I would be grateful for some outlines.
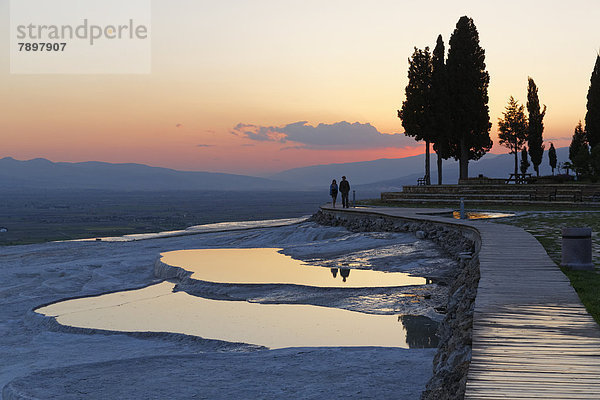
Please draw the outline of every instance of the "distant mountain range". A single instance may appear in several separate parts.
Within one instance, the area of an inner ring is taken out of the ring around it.
[[[332,179],[340,179],[343,174],[347,177],[359,198],[370,197],[382,191],[400,190],[403,185],[415,184],[418,177],[424,176],[424,155],[410,157],[338,164],[318,165],[292,169],[275,174],[266,178],[220,173],[181,171],[138,164],[116,164],[101,162],[83,162],[79,163],[55,162],[40,158],[26,161],[21,161],[8,157],[0,159],[0,188],[72,189],[133,190],[151,191],[186,190],[221,190],[244,191],[269,190],[327,190]],[[489,154],[476,162],[469,162],[470,176],[484,175],[490,177],[507,177],[514,170],[514,156],[509,154],[497,155]],[[444,183],[456,183],[458,179],[458,163],[452,159],[443,162],[443,173]],[[436,156],[432,154],[431,160],[432,184],[437,182]],[[551,171],[545,152],[541,168],[541,175],[549,175]],[[568,160],[568,148],[556,149],[559,162]]]
[[[238,175],[219,173],[182,171],[139,164],[116,164],[101,162],[83,162],[79,163],[55,162],[40,158],[26,161],[21,161],[9,157],[0,159],[0,188],[78,189],[124,190],[129,191],[138,190],[142,191],[195,190],[285,190],[290,189],[291,185],[269,179]]]
[[[424,175],[425,154],[410,157],[395,159],[384,159],[362,162],[310,166],[292,169],[272,175],[271,179],[294,182],[298,185],[311,186],[316,182],[329,182],[333,179],[339,180],[344,174],[355,188],[372,192],[376,192],[392,190],[400,190],[403,185],[414,185],[419,177]],[[476,176],[480,174],[490,177],[508,177],[510,173],[514,171],[514,154],[487,154],[479,160],[469,162],[469,176]],[[442,171],[444,184],[454,184],[458,182],[458,162],[453,160],[444,160]],[[431,154],[431,183],[437,183],[437,159],[435,153]],[[551,173],[546,150],[540,168],[540,175],[550,175]],[[568,147],[556,149],[559,162],[568,161]],[[531,166],[529,172],[534,172]]]

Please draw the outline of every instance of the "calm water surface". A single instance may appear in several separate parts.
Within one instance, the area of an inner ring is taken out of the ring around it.
[[[436,324],[428,318],[392,315],[376,315],[336,308],[301,304],[263,304],[244,301],[213,300],[191,295],[183,291],[174,291],[175,283],[163,282],[146,288],[60,302],[35,310],[44,315],[54,317],[60,324],[77,327],[128,332],[165,332],[186,334],[204,338],[261,345],[271,348],[341,346],[434,347],[438,344],[435,336]],[[347,265],[337,268],[327,268],[311,265],[282,254],[277,248],[252,248],[248,249],[216,249],[186,250],[163,253],[160,260],[166,264],[183,268],[192,272],[192,279],[225,284],[298,284],[299,290],[306,291],[308,286],[323,288],[375,288],[425,284],[425,278],[412,277],[405,273],[350,269]]]
[[[257,248],[255,249],[210,249],[174,251],[161,254],[161,261],[168,265],[182,268],[193,273],[191,278],[204,281],[218,283],[249,284],[291,284],[316,287],[337,287],[354,288],[377,287],[394,287],[426,284],[425,278],[411,276],[405,273],[394,273],[360,269],[350,269],[351,265],[345,265],[338,268],[327,268],[311,265],[280,253],[281,249],[273,248]]]
[[[174,283],[164,282],[146,288],[66,301],[47,306],[35,311],[44,315],[55,317],[59,323],[70,326],[129,332],[146,331],[180,333],[204,338],[261,345],[271,348],[299,347],[349,346],[420,347],[431,347],[435,328],[434,323],[428,320],[417,322],[417,329],[429,331],[430,338],[424,341],[422,335],[417,334],[417,342],[407,343],[406,321],[395,315],[375,315],[333,308],[305,305],[260,304],[243,301],[231,301],[211,300],[189,295],[183,292],[173,292]]]

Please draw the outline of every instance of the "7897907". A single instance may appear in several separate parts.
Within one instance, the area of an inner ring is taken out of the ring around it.
[[[41,52],[45,51],[48,52],[53,52],[64,51],[67,43],[63,42],[63,43],[39,42],[30,43],[28,42],[18,42],[19,51],[25,51],[30,52],[28,51]]]

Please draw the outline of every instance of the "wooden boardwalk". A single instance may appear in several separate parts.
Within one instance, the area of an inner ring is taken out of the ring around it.
[[[475,305],[473,329],[472,359],[468,375],[465,399],[600,399],[600,328],[584,308],[568,280],[533,236],[518,227],[481,221],[451,220],[443,217],[420,214],[439,210],[384,208],[366,209],[349,209],[353,212],[371,213],[472,227],[477,230],[481,239],[480,260],[480,280]]]

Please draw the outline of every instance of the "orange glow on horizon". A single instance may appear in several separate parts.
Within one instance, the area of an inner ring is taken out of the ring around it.
[[[585,117],[586,95],[598,47],[596,21],[600,19],[600,9],[594,0],[547,3],[542,11],[538,2],[509,0],[501,8],[479,1],[413,3],[385,1],[373,3],[351,0],[343,3],[310,1],[280,3],[274,0],[238,2],[234,13],[226,3],[154,0],[153,4],[152,49],[152,74],[141,75],[15,75],[4,69],[0,74],[3,93],[0,102],[3,112],[1,157],[10,156],[19,159],[42,157],[55,161],[80,161],[133,162],[185,170],[265,175],[296,167],[412,156],[424,153],[423,142],[402,142],[401,146],[342,150],[318,143],[309,149],[285,149],[303,143],[251,140],[230,133],[237,123],[279,127],[305,120],[312,126],[342,122],[370,124],[382,133],[403,132],[395,111],[401,107],[407,82],[407,60],[415,46],[433,48],[437,35],[441,33],[448,51],[448,40],[460,15],[470,15],[478,28],[490,75],[489,102],[493,153],[509,152],[497,144],[497,122],[511,94],[525,105],[528,75],[534,78],[539,89],[540,103],[547,105],[544,140],[558,147],[568,146],[576,123]],[[8,2],[1,2],[0,9],[8,16]],[[0,51],[8,52],[6,41],[0,43]],[[423,23],[422,15],[428,15],[427,23]],[[5,20],[0,27],[9,30]]]

